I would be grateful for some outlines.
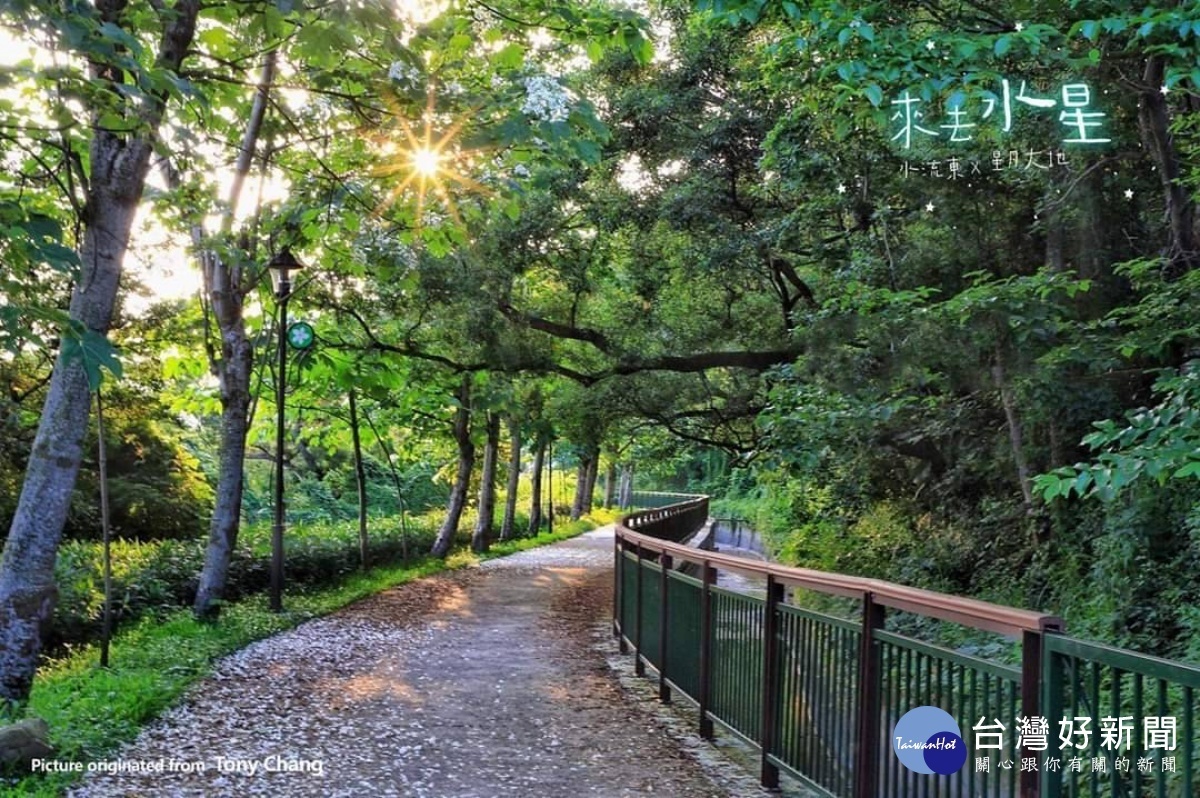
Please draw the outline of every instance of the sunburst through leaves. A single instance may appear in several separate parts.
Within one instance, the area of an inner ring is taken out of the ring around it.
[[[382,178],[400,180],[388,192],[378,209],[380,213],[411,195],[415,200],[415,225],[423,226],[427,208],[433,197],[458,225],[463,223],[450,188],[456,184],[473,191],[488,194],[492,191],[466,173],[479,151],[462,148],[459,136],[468,117],[465,113],[458,120],[448,120],[440,132],[435,124],[440,115],[436,112],[434,91],[430,88],[426,105],[419,121],[411,121],[395,101],[391,102],[397,132],[382,147],[387,157],[377,173]]]

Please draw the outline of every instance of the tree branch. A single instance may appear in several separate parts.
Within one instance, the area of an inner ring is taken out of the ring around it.
[[[512,305],[505,301],[498,306],[504,316],[514,323],[547,333],[555,337],[582,341],[591,344],[605,354],[611,354],[611,345],[606,336],[599,332],[591,329],[565,325],[527,313],[523,313],[515,309]]]

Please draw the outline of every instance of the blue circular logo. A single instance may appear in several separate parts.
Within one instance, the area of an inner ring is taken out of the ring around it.
[[[947,775],[957,772],[964,766],[967,758],[966,745],[962,738],[960,727],[954,718],[942,709],[929,706],[921,706],[908,711],[897,723],[892,735],[893,750],[901,763],[907,768],[917,773]]]

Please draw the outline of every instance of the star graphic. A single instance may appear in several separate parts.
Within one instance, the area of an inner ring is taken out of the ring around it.
[[[933,202],[928,202],[925,206],[926,212],[932,212],[935,210],[935,206]]]
[[[1024,27],[1024,23],[1019,21],[1015,23],[1014,27],[1017,32],[1023,31]]]
[[[936,45],[934,41],[931,39],[926,42],[925,46],[927,50],[931,51],[935,49]]]
[[[845,183],[840,183],[836,189],[839,194],[845,194],[847,190]]]
[[[1170,89],[1169,88],[1166,84],[1163,84],[1160,89],[1160,93],[1165,96],[1166,95],[1167,95]]]
[[[1131,189],[1127,189],[1124,191],[1124,195],[1127,200],[1132,199],[1134,195],[1134,191]]]

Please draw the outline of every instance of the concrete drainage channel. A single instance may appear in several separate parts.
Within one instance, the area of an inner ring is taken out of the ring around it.
[[[633,655],[620,653],[609,622],[596,625],[594,648],[617,678],[622,690],[639,711],[668,734],[688,756],[692,758],[710,779],[727,789],[730,798],[764,798],[768,796],[791,798],[822,798],[821,794],[784,775],[778,791],[766,790],[759,785],[757,774],[760,758],[758,749],[747,744],[735,736],[718,730],[713,741],[704,740],[697,732],[699,720],[697,708],[688,699],[680,697],[668,705],[658,701],[657,677],[638,677],[635,672]]]

